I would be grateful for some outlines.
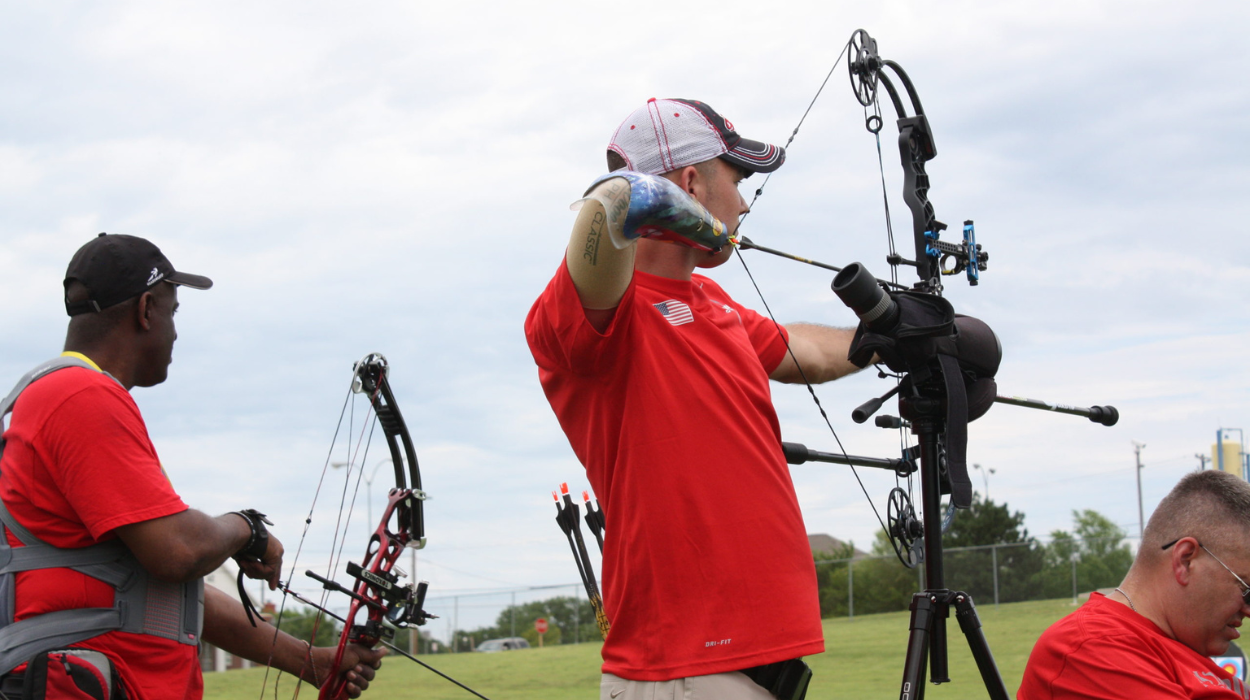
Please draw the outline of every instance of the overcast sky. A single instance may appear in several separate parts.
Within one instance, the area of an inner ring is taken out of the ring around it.
[[[134,392],[172,481],[191,506],[215,513],[253,506],[272,515],[276,532],[293,552],[326,457],[354,360],[373,350],[391,359],[395,391],[416,443],[430,500],[420,574],[431,581],[431,596],[577,580],[549,495],[562,480],[584,489],[586,480],[542,394],[522,332],[524,314],[560,262],[573,216],[567,207],[604,168],[605,141],[624,116],[652,96],[701,98],[726,115],[749,138],[784,144],[852,31],[863,26],[911,74],[930,120],[940,156],[929,165],[936,216],[953,227],[973,218],[991,263],[976,289],[952,277],[947,294],[958,310],[987,320],[1005,344],[999,392],[1076,405],[1114,404],[1124,417],[1110,430],[1081,419],[1000,405],[970,428],[969,460],[992,469],[990,496],[1026,513],[1032,534],[1070,527],[1072,509],[1096,508],[1135,535],[1138,523],[1132,440],[1143,442],[1145,512],[1210,449],[1217,427],[1250,427],[1245,196],[1250,187],[1246,39],[1250,8],[1245,2],[884,2],[694,3],[635,3],[1,2],[0,18],[0,371],[11,380],[61,348],[65,323],[60,282],[71,254],[99,230],[149,237],[182,269],[214,278],[211,292],[182,291],[175,361],[166,384]],[[840,64],[742,230],[757,242],[841,266],[859,260],[884,277],[886,238],[875,147]],[[792,469],[808,528],[870,547],[877,525],[846,467],[807,464]],[[746,261],[778,319],[852,326],[855,318],[831,295],[829,272],[746,251]],[[849,410],[888,385],[869,372],[817,389],[848,452],[896,457],[898,435],[851,423]],[[784,437],[827,452],[837,449],[804,388],[773,386]],[[881,145],[899,249],[911,253],[891,119]],[[299,566],[324,566],[336,505],[324,495]],[[743,304],[763,309],[737,259],[711,274]],[[873,501],[882,509],[894,476],[860,470]],[[365,538],[361,493],[347,554],[359,558]],[[384,465],[372,490],[377,514],[389,476]],[[386,453],[377,442],[365,463],[370,472]],[[331,459],[350,458],[342,440]]]

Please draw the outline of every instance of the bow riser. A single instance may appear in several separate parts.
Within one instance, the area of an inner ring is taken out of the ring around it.
[[[429,616],[420,607],[420,596],[413,584],[399,585],[398,580],[403,572],[395,572],[395,566],[407,546],[414,542],[406,528],[413,520],[413,505],[421,503],[410,488],[390,490],[387,507],[369,542],[362,565],[348,564],[347,573],[357,580],[335,658],[334,669],[340,665],[348,643],[370,648],[383,641],[392,641],[395,627],[405,627],[412,623],[422,625]],[[337,700],[345,696],[345,681],[337,677],[333,681],[325,684],[319,697],[323,700]],[[355,619],[362,608],[366,610],[366,623],[354,624]],[[389,527],[393,519],[397,527],[394,532]]]

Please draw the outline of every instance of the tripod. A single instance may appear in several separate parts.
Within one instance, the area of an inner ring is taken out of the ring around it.
[[[924,513],[923,530],[917,531],[907,513],[891,511],[888,532],[892,539],[899,534],[909,538],[927,533],[923,540],[926,589],[914,595],[911,605],[910,634],[899,700],[921,700],[924,696],[924,671],[927,660],[930,667],[930,677],[933,683],[949,682],[946,630],[946,622],[952,607],[992,700],[1008,700],[1009,696],[981,628],[972,598],[967,593],[945,589],[941,532],[942,459],[938,442],[946,430],[944,395],[939,382],[931,381],[917,389],[893,389],[884,396],[868,401],[852,413],[853,421],[861,423],[878,410],[889,396],[900,392],[899,411],[918,439],[918,446],[908,449],[902,458],[877,458],[815,451],[799,443],[782,442],[783,454],[790,465],[818,462],[887,469],[904,479],[920,470]],[[1107,426],[1116,425],[1120,414],[1111,406],[1076,407],[1017,397],[996,396],[993,402],[1086,417],[1092,422]],[[890,416],[878,416],[875,423],[880,428],[897,428],[904,424],[903,420]],[[902,561],[909,548],[896,549]]]
[[[941,535],[939,436],[944,432],[944,409],[940,397],[900,396],[899,405],[901,416],[910,422],[920,448],[920,466],[924,524],[925,575],[926,589],[914,595],[911,604],[910,633],[899,700],[922,700],[925,687],[923,680],[926,659],[929,663],[931,682],[937,683],[949,682],[946,630],[946,621],[952,606],[975,660],[991,700],[1009,700],[1009,696],[985,637],[971,597],[967,593],[945,589]]]
[[[945,589],[941,532],[941,459],[937,442],[945,429],[945,409],[941,388],[936,387],[913,396],[899,396],[900,415],[910,424],[920,444],[902,459],[888,459],[818,452],[798,443],[781,443],[788,464],[797,465],[812,461],[889,469],[902,478],[920,470],[924,521],[924,555],[926,590],[914,594],[911,605],[910,634],[899,700],[921,700],[924,696],[924,669],[928,660],[932,683],[949,683],[946,624],[952,606],[992,700],[1009,700],[1009,696],[981,628],[972,598],[967,593]],[[860,409],[863,421],[881,405],[883,398],[871,401]],[[901,423],[897,419],[883,416],[877,419],[878,427],[895,427]],[[897,518],[892,513],[889,525],[907,531],[906,516]],[[918,452],[919,468],[914,461]]]

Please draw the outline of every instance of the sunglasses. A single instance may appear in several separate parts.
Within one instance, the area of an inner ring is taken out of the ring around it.
[[[1242,598],[1245,605],[1250,606],[1250,584],[1248,584],[1230,568],[1200,542],[1198,542],[1198,546],[1208,554],[1232,575],[1233,575],[1243,590]],[[1166,544],[1161,548],[1165,551],[1177,543],[1180,538]]]

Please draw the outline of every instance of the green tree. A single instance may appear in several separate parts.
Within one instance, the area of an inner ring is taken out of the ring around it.
[[[544,636],[544,646],[601,640],[595,616],[588,599],[583,597],[561,596],[548,599],[524,603],[503,608],[494,625],[470,630],[457,631],[458,635],[472,636],[476,643],[491,639],[515,636],[523,637],[536,647],[538,636],[534,629],[534,621],[540,617],[548,621],[548,631]]]
[[[1074,532],[1080,543],[1077,573],[1078,587],[1085,591],[1118,586],[1122,581],[1133,561],[1133,557],[1129,545],[1123,541],[1127,533],[1106,517],[1091,509],[1073,511]]]
[[[897,557],[886,533],[878,529],[871,552],[878,557],[855,563],[854,578],[855,612],[861,614],[906,610],[910,605],[913,595],[920,591],[920,571],[924,568],[922,563],[914,569],[906,568]]]
[[[1072,561],[1077,558],[1078,544],[1070,533],[1060,530],[1050,532],[1051,542],[1044,547],[1044,566],[1041,578],[1041,596],[1048,599],[1072,596]]]
[[[883,531],[878,531],[872,550],[876,557],[849,561],[854,551],[853,544],[847,544],[841,551],[818,554],[816,567],[819,596],[822,617],[845,616],[849,614],[849,586],[853,588],[855,614],[862,614],[906,610],[914,593],[918,591],[919,579],[916,570],[905,568],[897,558]]]
[[[1006,544],[1011,546],[944,552],[946,587],[967,592],[981,604],[995,601],[995,565],[997,566],[998,600],[1005,602],[1031,599],[1037,597],[1041,587],[1039,577],[1044,565],[1044,551],[1024,526],[1025,513],[1011,511],[1006,503],[997,504],[977,493],[970,508],[958,511],[950,527],[942,538],[944,549]]]
[[[854,556],[854,543],[844,543],[843,546],[833,551],[814,552],[820,607],[822,617],[846,616],[847,612],[847,562]]]
[[[1073,510],[1073,532],[1055,531],[1051,533],[1051,543],[1045,547],[1045,571],[1042,577],[1043,594],[1047,597],[1067,597],[1073,594],[1073,562],[1075,561],[1075,575],[1077,592],[1084,592],[1117,586],[1123,579],[1134,560],[1129,545],[1123,541],[1127,534],[1106,517],[1093,510]]]
[[[281,630],[299,639],[307,641],[311,639],[313,646],[333,646],[338,644],[342,627],[333,619],[324,615],[313,609],[300,606],[288,606],[283,613],[280,626]]]

